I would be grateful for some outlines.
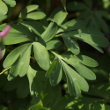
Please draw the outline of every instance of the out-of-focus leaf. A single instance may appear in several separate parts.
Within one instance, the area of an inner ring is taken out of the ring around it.
[[[66,18],[68,14],[69,13],[62,11],[57,12],[53,17],[52,15],[51,20],[55,22],[56,24],[61,25],[64,21]]]
[[[4,106],[0,106],[0,110],[8,110],[8,108]]]
[[[38,9],[40,7],[37,5],[28,5],[26,8],[27,13],[29,13]]]
[[[6,19],[7,17],[7,16],[0,13],[0,22]]]
[[[11,7],[14,7],[16,5],[16,1],[14,0],[3,0],[5,3]]]
[[[51,110],[49,108],[43,107],[43,105],[41,101],[40,102],[30,107],[29,110]]]
[[[2,15],[6,15],[8,11],[8,8],[6,4],[1,0],[0,1],[0,14]]]
[[[29,89],[28,80],[25,78],[21,79],[23,80],[18,80],[18,84],[16,88],[17,88],[16,93],[18,98],[22,98],[22,99],[27,97],[29,94]]]
[[[38,11],[36,12],[34,12],[28,13],[26,18],[36,20],[40,20],[45,18],[46,16],[44,12]]]
[[[65,10],[66,12],[66,0],[61,0],[62,3]]]

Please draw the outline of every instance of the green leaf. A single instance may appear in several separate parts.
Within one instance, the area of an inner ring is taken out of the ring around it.
[[[74,66],[80,63],[80,60],[78,59],[76,55],[67,54],[63,54],[65,55],[62,55],[62,59],[69,64],[73,66]]]
[[[90,67],[94,67],[98,66],[98,62],[97,61],[93,59],[88,56],[83,55],[79,55],[76,57],[78,57],[81,63],[85,65]]]
[[[68,14],[68,13],[64,11],[58,11],[55,15],[50,18],[50,19],[58,25],[61,25],[63,23],[66,18]]]
[[[69,93],[72,95],[76,96],[80,96],[81,92],[80,88],[76,81],[75,82],[75,77],[72,76],[72,73],[74,74],[73,70],[72,72],[71,74],[71,70],[72,69],[68,68],[68,64],[67,66],[63,61],[62,66],[64,70],[65,75],[66,75],[68,85]],[[66,69],[66,67],[67,67],[67,68]]]
[[[78,58],[77,56],[73,56],[73,55],[64,55],[63,57],[65,58],[63,60],[68,63],[69,65],[73,66],[80,75],[89,80],[95,80],[96,79],[95,73],[85,66],[83,64],[81,64],[81,61]],[[96,62],[93,63],[94,64],[95,63],[95,65],[93,67],[95,66],[96,67],[97,65],[96,65],[97,64]],[[87,57],[87,58],[90,58],[90,61],[91,61],[91,58],[90,57]],[[92,59],[93,61],[96,61]],[[89,60],[89,59],[88,60]]]
[[[26,36],[20,33],[10,33],[7,35],[8,36],[3,39],[3,44],[5,45],[9,45],[16,44],[28,41],[30,41],[30,39]]]
[[[50,110],[50,109],[43,107],[43,105],[41,101],[38,102],[38,103],[30,107],[29,110]]]
[[[79,63],[80,64],[75,65],[74,68],[75,68],[77,72],[79,72],[80,75],[89,80],[95,80],[96,78],[96,77],[95,73],[90,70],[90,69],[83,65]]]
[[[7,16],[0,13],[0,22],[6,19],[7,17]]]
[[[96,11],[95,14],[95,18],[96,22],[100,29],[102,29],[105,33],[109,33],[109,28],[107,24],[98,11]]]
[[[40,7],[37,5],[28,5],[26,8],[27,13],[29,13],[38,9]]]
[[[18,65],[19,59],[20,58],[18,58],[15,63],[11,66],[11,70],[10,68],[8,76],[7,78],[9,82],[10,81],[14,79],[14,78],[18,76],[19,75],[15,73],[16,70]]]
[[[76,55],[80,53],[80,49],[78,43],[73,39],[69,36],[64,34],[62,37],[63,37],[66,47],[67,45],[68,51],[70,51],[74,54]]]
[[[62,77],[62,69],[61,64],[60,64],[58,59],[57,59],[53,61],[49,69],[46,74],[47,77],[49,78],[51,85],[56,85],[61,81]]]
[[[3,0],[5,3],[11,7],[14,7],[16,5],[16,1],[14,0]]]
[[[38,71],[36,75],[32,84],[32,88],[35,92],[38,97],[40,96],[41,100],[43,101],[43,105],[45,105],[47,107],[51,107],[55,104],[54,103],[58,102],[58,99],[62,96],[61,93],[61,88],[57,86],[53,87],[51,86],[47,78],[46,76],[45,78],[45,72],[44,71],[40,72],[42,71]],[[33,97],[35,97],[34,95]],[[38,94],[40,95],[37,95]]]
[[[79,96],[81,92],[82,89],[84,91],[87,92],[89,88],[88,84],[84,78],[82,77],[75,71],[65,63],[66,62],[61,61],[62,66],[65,74],[67,78],[69,88],[69,92],[73,95],[75,95]]]
[[[50,50],[59,48],[62,44],[63,43],[59,40],[52,40],[48,42],[47,41],[46,46],[47,50]]]
[[[107,47],[109,44],[109,42],[102,32],[100,32],[100,30],[95,27],[94,28],[89,26],[88,28],[84,23],[86,22],[88,23],[87,21],[79,20],[77,20],[75,24],[73,21],[73,27],[72,25],[68,27],[69,28],[65,27],[65,31],[67,35],[68,34],[72,37],[76,39],[80,40],[88,44],[96,49],[101,52],[102,52],[104,51],[100,48],[102,47]],[[72,24],[72,22],[70,23]]]
[[[29,29],[21,24],[16,25],[18,24],[14,25],[13,25],[10,31],[7,36],[3,39],[3,44],[6,45],[10,45],[24,42],[29,41],[33,41],[33,35],[29,30]]]
[[[86,43],[90,45],[96,49],[101,52],[103,52],[103,50],[99,47],[106,47],[109,43],[109,41],[100,33],[94,34],[96,33],[89,34],[91,33],[81,33],[77,34],[74,34],[74,37],[80,40],[81,40]],[[71,34],[72,34],[72,33],[71,32]]]
[[[42,37],[46,42],[50,40],[54,37],[55,37],[56,34],[59,28],[58,24],[59,25],[61,25],[63,23],[67,16],[67,13],[62,11],[59,11],[59,12],[55,14],[55,15],[50,18],[52,22],[48,25],[47,29],[43,32]]]
[[[27,14],[26,18],[36,20],[40,20],[45,18],[46,16],[47,15],[43,12],[39,11],[35,12],[32,12]]]
[[[5,15],[7,14],[8,10],[8,8],[6,4],[1,0],[0,1],[0,14]]]
[[[5,68],[9,67],[15,63],[15,62],[18,58],[26,49],[30,44],[28,43],[29,44],[25,44],[18,47],[11,51],[5,59],[3,63],[3,67]]]
[[[6,49],[4,45],[0,45],[0,49],[2,52],[2,56],[3,58],[6,52]]]
[[[17,66],[15,73],[18,74],[19,74],[20,77],[23,77],[27,72],[30,62],[31,48],[31,44],[25,51],[23,54],[21,54],[18,64],[18,68]]]
[[[64,32],[72,31],[78,28],[75,28],[75,26],[77,22],[74,18],[73,20],[70,20],[61,25],[62,28],[59,29],[57,33],[60,33],[66,31]]]
[[[30,46],[24,51],[26,52],[22,53],[17,61],[13,66],[10,72],[11,76],[14,76],[15,77],[19,75],[21,77],[22,77],[27,73],[30,61],[30,60],[31,46]]]
[[[34,32],[35,32],[36,35],[41,36],[42,32],[43,34],[44,28],[44,27],[42,23],[38,21],[28,20],[30,21],[23,21],[22,24],[24,25]]]
[[[49,68],[50,64],[49,55],[47,49],[44,47],[46,46],[44,46],[38,42],[34,42],[33,45],[34,56],[37,62],[41,68],[47,71]]]
[[[58,30],[58,27],[56,23],[52,22],[51,22],[47,28],[43,33],[42,35],[41,35],[44,40],[45,42],[46,40],[46,42],[50,40],[54,37],[55,37],[56,34]]]
[[[30,91],[31,95],[34,95],[34,93],[32,89],[32,85],[37,72],[38,71],[34,70],[30,65],[28,68],[27,75],[29,82]]]

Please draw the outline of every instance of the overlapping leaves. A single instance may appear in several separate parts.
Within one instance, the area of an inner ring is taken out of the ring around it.
[[[95,80],[96,78],[95,74],[94,73],[89,67],[95,67],[99,65],[96,61],[89,57],[84,55],[80,55],[80,46],[77,41],[80,40],[90,45],[96,49],[101,52],[103,52],[104,51],[100,48],[107,46],[109,42],[108,41],[100,31],[85,28],[85,27],[80,20],[73,20],[66,22],[67,15],[68,15],[66,11],[61,10],[56,12],[48,19],[49,23],[47,22],[43,24],[43,23],[39,21],[34,21],[36,20],[40,20],[44,18],[44,13],[38,11],[38,6],[32,5],[30,5],[23,11],[19,17],[24,21],[16,25],[13,25],[11,30],[10,32],[4,40],[3,38],[3,44],[6,45],[11,45],[16,44],[20,45],[10,52],[6,58],[5,59],[3,65],[5,69],[9,68],[8,80],[9,79],[10,80],[18,76],[22,77],[26,75],[27,74],[29,81],[30,91],[33,95],[32,86],[32,84],[37,72],[40,70],[47,72],[46,75],[49,79],[52,85],[58,85],[65,75],[68,86],[69,93],[72,95],[79,96],[81,95],[81,91],[87,92],[89,90],[89,86],[86,80]],[[64,45],[60,48],[66,48],[66,51],[61,55],[56,53],[60,53],[59,52],[58,48],[62,45]],[[35,70],[32,68],[33,64],[34,61],[34,67],[36,68]],[[57,52],[55,52],[55,49],[57,49]],[[22,13],[26,13],[26,15],[24,14]],[[22,14],[24,15],[26,16],[22,16]],[[58,47],[55,46],[58,45]],[[24,44],[21,43],[26,43]],[[65,53],[70,53],[68,54]]]

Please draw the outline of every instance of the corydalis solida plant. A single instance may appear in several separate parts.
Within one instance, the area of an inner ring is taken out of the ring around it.
[[[11,28],[10,24],[9,26],[8,24],[2,32],[0,32],[0,39],[4,38],[5,37],[6,37],[9,32]],[[0,48],[0,60],[1,60],[3,56],[2,55],[2,50]]]

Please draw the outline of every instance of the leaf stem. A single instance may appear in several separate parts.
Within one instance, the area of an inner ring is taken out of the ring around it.
[[[10,69],[12,67],[9,67],[5,69],[1,72],[0,73],[1,76],[3,74]]]

